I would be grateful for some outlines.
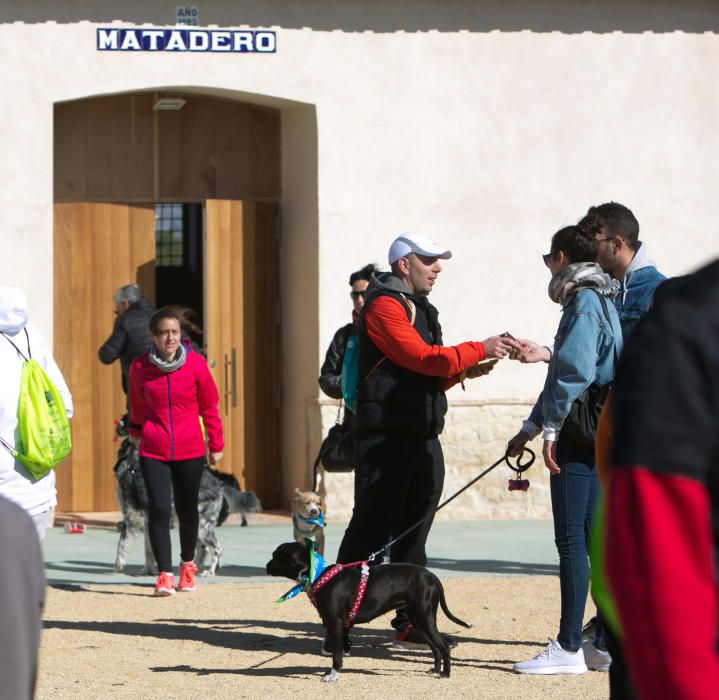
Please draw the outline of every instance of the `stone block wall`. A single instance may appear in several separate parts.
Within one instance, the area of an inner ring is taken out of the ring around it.
[[[459,401],[450,403],[445,429],[441,437],[447,470],[442,501],[453,494],[503,455],[507,442],[519,428],[531,409],[531,402],[526,400],[481,400],[477,401]],[[508,480],[516,475],[504,465],[500,465],[439,512],[436,518],[445,520],[551,518],[551,504],[549,490],[549,474],[541,460],[541,440],[536,439],[530,445],[537,457],[535,463],[524,475],[531,482],[528,492],[508,491]],[[352,511],[354,474],[324,474],[320,467],[321,480],[320,489],[327,502],[329,517],[333,522],[348,521]],[[314,413],[317,421],[321,420],[322,435],[325,436],[337,417],[337,403],[323,400],[308,415]],[[311,442],[313,446],[311,463],[316,455],[319,444],[317,435]]]

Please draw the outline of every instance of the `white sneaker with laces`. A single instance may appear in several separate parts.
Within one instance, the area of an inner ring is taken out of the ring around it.
[[[513,669],[516,673],[535,675],[568,674],[582,674],[588,670],[584,658],[584,654],[581,648],[576,652],[565,651],[556,640],[549,639],[549,644],[546,649],[528,661],[515,663]]]
[[[585,662],[589,670],[604,672],[609,671],[612,659],[608,651],[603,651],[599,649],[591,642],[585,642],[582,646]]]

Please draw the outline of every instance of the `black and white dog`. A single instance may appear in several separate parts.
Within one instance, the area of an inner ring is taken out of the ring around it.
[[[223,474],[205,467],[201,479],[198,505],[199,517],[198,542],[195,562],[199,569],[204,566],[206,555],[210,557],[209,566],[201,572],[202,576],[213,576],[220,563],[222,550],[215,533],[215,528],[223,523],[230,513],[242,514],[242,525],[246,524],[245,514],[261,511],[261,504],[253,492],[241,492],[233,475]],[[150,547],[147,524],[148,512],[148,500],[146,486],[140,469],[138,451],[126,437],[118,451],[118,459],[113,471],[117,481],[116,496],[123,515],[114,570],[120,572],[124,570],[127,556],[133,541],[141,531],[145,531],[145,565],[139,574],[144,575],[157,573],[157,567]]]
[[[366,590],[352,623],[364,623],[397,608],[405,608],[411,624],[424,635],[434,656],[433,674],[437,677],[449,677],[451,664],[448,644],[437,628],[436,617],[438,605],[450,620],[465,627],[471,626],[454,616],[447,607],[443,587],[439,579],[425,567],[406,563],[372,565],[366,584]],[[314,593],[315,603],[327,633],[333,660],[332,669],[322,678],[329,683],[338,680],[343,658],[343,650],[349,647],[345,622],[354,605],[361,578],[360,568],[347,566]],[[308,545],[293,542],[281,544],[273,553],[272,558],[265,567],[268,575],[285,577],[302,584],[308,574],[309,564]]]

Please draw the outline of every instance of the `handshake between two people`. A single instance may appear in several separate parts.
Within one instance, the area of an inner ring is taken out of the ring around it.
[[[518,339],[506,332],[500,335],[494,336],[482,341],[485,351],[485,359],[476,365],[467,369],[463,378],[471,379],[487,375],[494,367],[499,360],[508,358],[523,363],[550,362],[551,352],[549,348],[538,344],[528,339]]]

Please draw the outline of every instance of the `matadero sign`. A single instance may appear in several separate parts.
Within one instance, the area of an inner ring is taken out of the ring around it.
[[[193,52],[240,53],[276,53],[276,35],[274,31],[264,30],[226,30],[135,28],[97,28],[97,51]]]

